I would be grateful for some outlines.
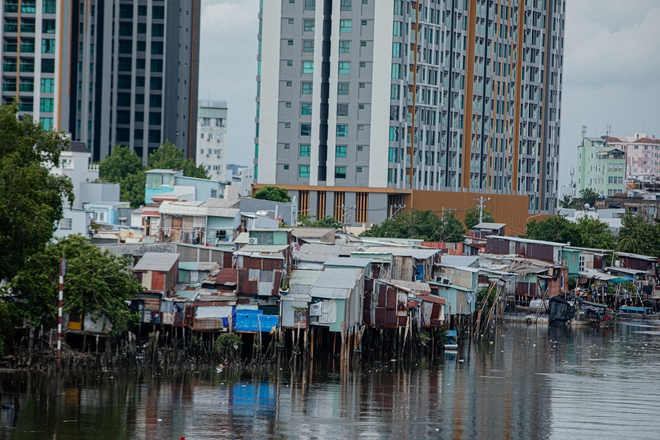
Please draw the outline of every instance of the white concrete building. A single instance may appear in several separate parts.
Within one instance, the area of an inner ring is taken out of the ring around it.
[[[660,140],[656,139],[655,135],[646,133],[636,133],[631,136],[626,136],[608,137],[607,142],[608,146],[615,147],[626,152],[626,178],[629,180],[653,181],[660,175]]]
[[[208,101],[200,100],[198,111],[197,134],[197,148],[196,155],[197,165],[204,165],[211,179],[218,180],[224,180],[225,176],[226,163],[225,155],[227,124],[227,116],[228,110],[226,101]]]

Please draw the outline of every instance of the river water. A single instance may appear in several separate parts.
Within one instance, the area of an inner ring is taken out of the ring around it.
[[[297,439],[330,438],[416,439],[420,438],[483,439],[660,439],[660,322],[650,321],[641,324],[621,323],[610,329],[595,329],[587,327],[553,328],[506,324],[498,328],[490,343],[465,345],[457,355],[446,354],[435,363],[406,364],[394,361],[378,366],[363,366],[342,377],[329,360],[318,361],[306,371],[290,370],[257,378],[249,376],[232,380],[224,372],[200,371],[169,379],[152,372],[119,375],[112,373],[61,376],[59,383],[53,374],[0,373],[0,402],[14,405],[0,412],[0,439],[147,439],[288,438]]]

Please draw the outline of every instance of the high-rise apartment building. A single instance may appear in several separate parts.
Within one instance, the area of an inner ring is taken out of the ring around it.
[[[226,101],[218,101],[200,100],[197,116],[198,117],[197,130],[197,143],[196,163],[205,167],[209,176],[213,179],[223,181],[226,179],[226,158],[225,151],[227,127],[227,116],[228,110]]]
[[[130,145],[142,159],[168,139],[184,150],[187,156],[194,158],[196,146],[200,0],[165,1],[161,0],[6,0],[2,6],[2,88],[3,102],[10,102],[17,96],[21,112],[32,114],[35,120],[41,120],[45,127],[70,132],[73,140],[84,142],[92,152],[93,160],[98,161],[107,155],[115,144]]]
[[[560,113],[564,33],[565,0],[279,0],[261,3],[259,39],[255,176],[258,185],[278,184],[299,197],[300,210],[315,216],[333,215],[339,219],[350,209],[352,222],[378,222],[403,205],[440,210],[443,198],[458,200],[456,193],[489,193],[493,199],[510,193],[527,197],[522,206],[525,212],[554,213],[558,188]]]
[[[607,139],[584,137],[578,149],[578,169],[576,187],[576,194],[580,195],[581,190],[592,189],[602,197],[611,197],[626,193],[626,153],[625,149],[612,146]]]

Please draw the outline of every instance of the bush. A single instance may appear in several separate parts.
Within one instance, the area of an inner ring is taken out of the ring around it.
[[[231,357],[234,355],[238,354],[238,349],[242,346],[243,342],[237,334],[233,333],[223,333],[217,337],[214,343],[214,351],[215,351],[222,356],[227,357]]]

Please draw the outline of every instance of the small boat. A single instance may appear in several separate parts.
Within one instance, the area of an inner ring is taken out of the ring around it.
[[[457,336],[457,331],[455,330],[447,330],[447,332],[445,340],[443,344],[445,351],[455,351],[458,349]]]

